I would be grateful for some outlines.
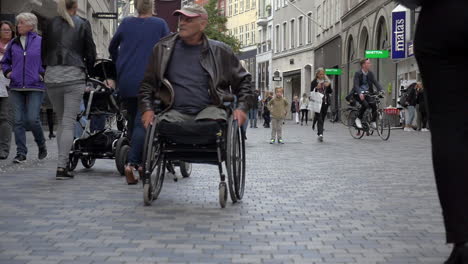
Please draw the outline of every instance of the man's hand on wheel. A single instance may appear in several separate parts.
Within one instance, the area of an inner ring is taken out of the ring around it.
[[[247,116],[245,112],[241,110],[237,109],[238,110],[234,110],[233,114],[234,120],[237,120],[240,127],[241,126],[246,122]]]
[[[155,115],[154,111],[148,110],[150,111],[145,111],[142,116],[142,121],[145,128],[149,128],[148,127],[153,121]]]

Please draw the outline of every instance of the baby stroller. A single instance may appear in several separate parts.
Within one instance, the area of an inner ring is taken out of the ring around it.
[[[113,79],[115,72],[114,64],[109,60],[101,59],[96,62],[93,78],[88,78],[86,84],[87,88],[83,96],[84,110],[77,116],[77,120],[84,130],[79,137],[75,138],[69,155],[69,169],[74,170],[77,166],[79,159],[85,168],[90,168],[94,166],[96,159],[115,159],[116,166],[121,175],[124,175],[124,169],[129,149],[129,139],[127,138],[125,114],[121,112],[118,98],[114,90],[106,86],[104,81],[109,78]],[[84,118],[87,122],[81,122]]]

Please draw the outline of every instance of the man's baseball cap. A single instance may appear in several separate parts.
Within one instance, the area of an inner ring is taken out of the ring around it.
[[[185,6],[181,9],[174,11],[173,14],[175,16],[183,15],[192,18],[200,17],[204,18],[208,18],[208,14],[204,7],[201,6],[196,4],[192,4],[194,5],[189,5]]]

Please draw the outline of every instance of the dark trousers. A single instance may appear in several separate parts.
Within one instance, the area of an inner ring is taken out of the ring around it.
[[[123,98],[124,103],[128,113],[128,118],[127,122],[128,126],[128,137],[130,138],[131,146],[130,150],[128,154],[128,158],[127,162],[133,165],[137,165],[141,164],[146,131],[141,120],[141,113],[138,109],[138,103],[137,98]]]
[[[376,121],[377,117],[377,106],[374,98],[369,96],[370,95],[365,95],[365,97],[363,101],[362,102],[357,94],[356,96],[356,100],[361,103],[361,107],[358,114],[358,118],[362,120],[363,117],[366,110],[367,109],[370,107],[372,110],[372,116],[371,121],[374,122]]]
[[[313,126],[314,128],[316,123],[317,125],[317,135],[323,135],[324,127],[324,120],[325,120],[329,105],[327,104],[322,104],[321,110],[320,113],[315,113],[313,124]]]
[[[308,112],[310,112],[306,109],[301,109],[301,124],[304,122],[304,118],[306,123],[307,125],[308,119]]]
[[[53,113],[53,109],[46,109],[46,113],[47,121],[50,135],[51,134],[53,134],[54,128],[54,122]]]
[[[263,126],[266,127],[270,127],[271,118],[270,115],[270,111],[264,111],[263,116],[264,122]]]
[[[415,53],[426,91],[429,122],[431,126],[433,163],[439,197],[442,208],[448,243],[459,243],[468,241],[468,117],[468,105],[466,101],[468,97],[468,85],[466,81],[466,75],[468,71],[468,55],[465,50],[468,42],[468,1],[447,0],[445,1],[426,1],[419,19],[415,39]],[[450,19],[433,19],[445,16],[450,13]]]

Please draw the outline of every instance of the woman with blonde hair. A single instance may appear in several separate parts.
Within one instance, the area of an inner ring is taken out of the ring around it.
[[[15,142],[17,147],[17,154],[13,161],[15,163],[25,163],[28,150],[26,143],[26,126],[30,129],[33,134],[36,143],[39,149],[38,154],[38,159],[44,159],[47,155],[47,150],[39,113],[43,101],[45,88],[43,80],[44,70],[40,51],[42,38],[36,33],[38,21],[37,17],[31,13],[20,13],[16,18],[17,23],[18,37],[13,39],[5,52],[1,62],[4,75],[10,79],[9,89],[12,104],[15,112],[14,127]]]
[[[319,113],[315,113],[314,118],[312,129],[315,129],[316,122],[318,127],[317,130],[318,139],[321,143],[323,140],[324,122],[330,103],[330,95],[333,91],[331,87],[331,83],[328,77],[327,77],[323,68],[318,68],[315,74],[315,77],[311,84],[311,92],[318,92],[323,94],[322,104],[321,109]]]
[[[57,115],[58,125],[57,135],[58,153],[58,161],[56,175],[57,180],[73,179],[73,174],[69,171],[68,164],[69,154],[73,141],[73,133],[77,115],[80,108],[80,103],[86,86],[85,81],[88,73],[91,75],[96,57],[96,48],[93,39],[90,23],[84,18],[77,16],[78,5],[76,0],[58,0],[58,10],[59,16],[54,17],[47,26],[43,36],[42,55],[44,64],[47,65],[45,76],[45,82],[48,89],[48,96]]]
[[[125,173],[127,184],[135,184],[139,181],[134,177],[134,170],[139,168],[141,173],[142,152],[145,136],[145,130],[141,121],[141,114],[138,110],[137,103],[137,94],[146,69],[146,63],[151,55],[154,45],[163,37],[169,34],[168,24],[161,18],[153,17],[154,7],[154,0],[135,0],[135,7],[138,13],[138,17],[128,17],[123,19],[110,43],[109,49],[112,59],[116,63],[117,75],[117,84],[118,92],[121,97],[128,114],[128,134],[131,141],[131,147],[127,159],[127,164],[125,168]]]

